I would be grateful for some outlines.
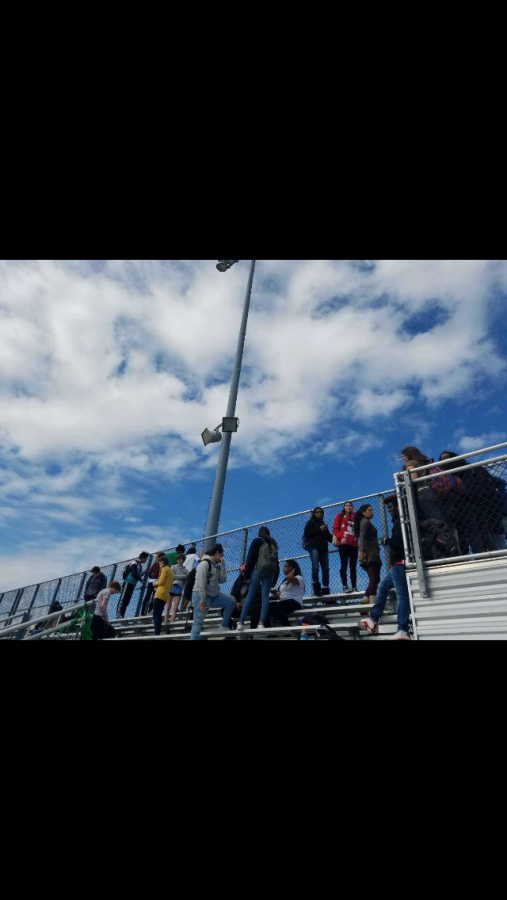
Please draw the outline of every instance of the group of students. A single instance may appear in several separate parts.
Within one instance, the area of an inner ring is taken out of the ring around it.
[[[230,637],[231,619],[239,619],[236,630],[240,633],[246,629],[246,620],[250,615],[250,628],[265,628],[269,621],[289,627],[288,615],[304,607],[305,584],[298,562],[294,559],[285,560],[281,584],[276,588],[280,573],[277,543],[266,526],[262,526],[250,547],[246,561],[229,595],[221,593],[220,586],[227,581],[223,545],[217,544],[198,555],[194,544],[186,552],[182,544],[171,553],[159,552],[148,574],[148,583],[142,609],[143,616],[153,611],[154,633],[160,635],[164,610],[166,624],[174,622],[179,608],[193,604],[192,640],[198,640],[207,612],[212,608],[224,610],[220,633]],[[340,571],[343,593],[357,592],[357,562],[368,576],[368,584],[360,602],[373,605],[369,616],[361,621],[361,628],[375,634],[390,590],[396,590],[398,602],[398,630],[392,639],[409,639],[409,600],[404,561],[404,550],[397,498],[393,495],[384,501],[393,522],[392,537],[380,540],[373,522],[374,508],[367,502],[356,511],[348,500],[334,520],[332,532],[324,520],[324,509],[316,506],[304,529],[303,546],[310,556],[312,569],[312,592],[314,597],[329,597],[329,545],[336,547],[340,557]],[[505,533],[507,522],[507,500],[504,482],[481,467],[467,470],[464,477],[454,476],[448,471],[467,462],[452,463],[457,454],[444,450],[437,465],[415,447],[406,447],[402,452],[404,468],[415,482],[426,474],[435,474],[436,478],[415,486],[416,503],[422,535],[429,556],[438,544],[441,554],[456,555],[506,548]],[[120,584],[114,581],[106,588],[104,575],[95,566],[85,588],[85,599],[97,599],[91,630],[96,640],[113,634],[107,615],[107,604],[111,595],[122,592]],[[123,619],[135,587],[147,573],[142,569],[150,554],[143,553],[124,570],[124,584],[118,615]],[[381,544],[386,547],[389,570],[381,581]]]

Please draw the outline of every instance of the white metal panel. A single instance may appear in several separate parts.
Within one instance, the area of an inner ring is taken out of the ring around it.
[[[414,615],[416,633],[419,640],[479,640],[484,639],[507,640],[507,557],[488,560],[479,560],[427,568],[430,599],[421,597],[416,569],[410,569],[407,573]]]

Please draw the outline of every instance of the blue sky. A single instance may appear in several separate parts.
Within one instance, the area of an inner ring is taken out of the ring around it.
[[[202,536],[219,446],[202,447],[200,435],[204,427],[215,427],[224,415],[248,270],[248,260],[221,276],[212,261],[2,261],[0,270],[0,591],[59,576]],[[507,402],[505,398],[507,264],[503,261],[366,260],[260,260],[257,268],[237,413],[242,422],[233,444],[221,522],[221,531],[391,487],[402,445],[414,444],[435,457],[443,448],[463,452],[507,439]]]

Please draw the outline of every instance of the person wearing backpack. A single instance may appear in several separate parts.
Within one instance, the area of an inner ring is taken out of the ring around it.
[[[458,474],[464,485],[464,490],[454,494],[458,501],[455,511],[455,524],[458,532],[462,554],[467,555],[469,547],[473,553],[506,548],[505,538],[507,510],[507,499],[505,482],[493,475],[482,465]],[[453,459],[458,455],[451,451],[443,451],[440,455],[439,462],[444,470],[470,465],[466,459],[459,460],[454,464]],[[450,478],[457,481],[457,476],[453,477],[451,471]]]
[[[329,563],[328,544],[332,542],[332,536],[327,525],[324,521],[324,510],[318,506],[313,511],[310,519],[305,526],[303,538],[303,548],[309,552],[312,565],[312,583],[313,595],[318,597],[330,595],[329,580]],[[319,579],[319,564],[322,571],[322,589]]]
[[[235,599],[231,596],[220,593],[219,585],[227,582],[227,573],[223,559],[224,551],[222,544],[216,544],[203,554],[202,559],[196,569],[195,582],[192,595],[193,613],[193,623],[190,640],[199,640],[203,624],[207,613],[210,608],[225,609],[219,633],[230,637],[231,633],[228,627],[232,613],[236,605]]]
[[[271,589],[277,581],[280,573],[277,542],[271,537],[269,529],[263,525],[259,530],[257,538],[252,541],[245,565],[245,579],[250,578],[250,587],[244,603],[239,622],[236,630],[241,633],[245,627],[245,621],[250,610],[251,605],[260,587],[262,594],[262,604],[260,622],[258,627],[263,629],[268,615]]]
[[[161,569],[160,561],[165,555],[164,551],[159,551],[156,555],[156,559],[150,569],[149,576],[141,613],[142,616],[148,615],[152,611],[153,605],[153,600],[152,598],[155,590],[154,586],[159,577]]]
[[[142,552],[136,560],[132,563],[127,565],[124,570],[123,577],[124,585],[125,589],[119,605],[118,618],[124,618],[127,609],[129,605],[135,588],[138,583],[142,582],[143,574],[143,566],[150,556],[147,552]]]

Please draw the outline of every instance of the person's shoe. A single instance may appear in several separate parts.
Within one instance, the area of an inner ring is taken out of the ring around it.
[[[343,593],[346,594],[348,594],[353,593],[353,589],[348,587],[349,586],[345,586],[343,589]]]
[[[245,623],[238,622],[237,626],[236,627],[236,631],[240,633],[247,629],[246,628]]]
[[[266,629],[266,626],[264,624],[260,623],[259,623],[258,627],[257,625],[258,630],[261,629]]]
[[[322,587],[322,596],[330,596],[330,588],[328,587]]]
[[[373,599],[368,597],[365,594],[361,599],[361,603],[365,605],[368,604],[375,601]]]
[[[374,634],[378,633],[378,623],[369,617],[368,618],[361,620],[359,624],[359,628],[364,630],[370,633],[370,634]]]
[[[234,632],[232,631],[227,627],[221,626],[219,629],[218,634],[224,638],[229,637],[234,637]]]
[[[395,634],[389,636],[388,640],[412,640],[412,639],[409,633],[402,630],[398,630]]]
[[[313,597],[318,597],[322,596],[321,586],[319,582],[315,583],[312,583]]]

